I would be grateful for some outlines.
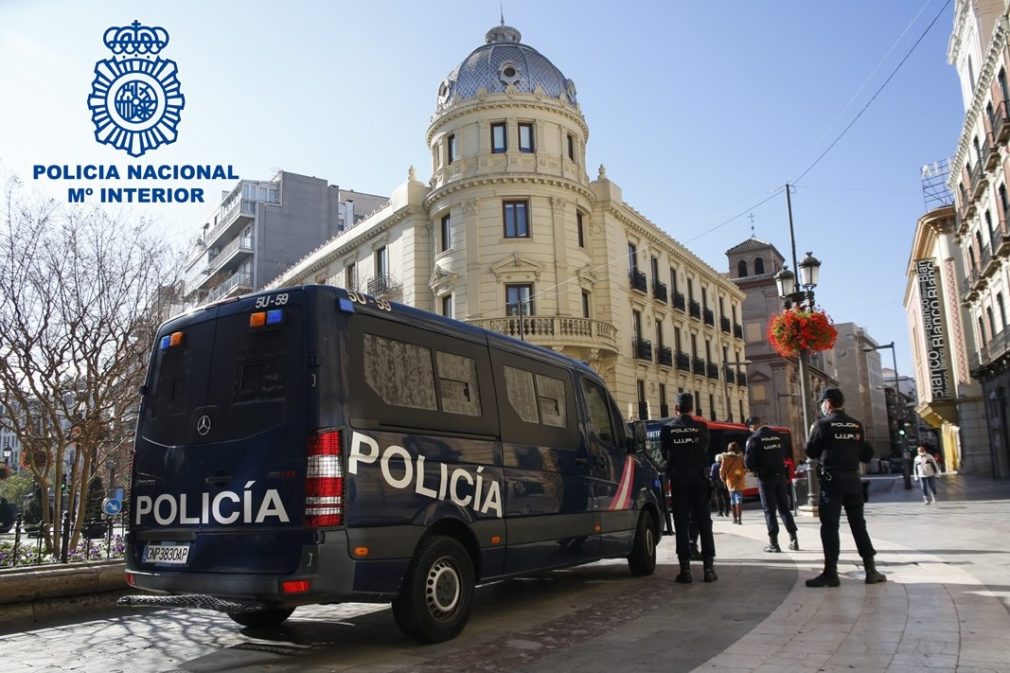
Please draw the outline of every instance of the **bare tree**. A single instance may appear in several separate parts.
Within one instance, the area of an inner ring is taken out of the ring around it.
[[[157,323],[165,316],[166,287],[175,288],[175,263],[170,251],[146,219],[127,220],[97,209],[66,205],[29,195],[15,179],[8,182],[0,232],[0,384],[0,401],[10,412],[3,417],[22,442],[22,464],[30,471],[42,493],[42,522],[47,550],[59,555],[62,541],[51,533],[61,514],[61,487],[65,483],[73,527],[70,545],[75,545],[84,522],[87,487],[107,462],[115,461],[121,469],[131,447],[139,390]],[[46,494],[51,488],[56,497],[52,507]]]

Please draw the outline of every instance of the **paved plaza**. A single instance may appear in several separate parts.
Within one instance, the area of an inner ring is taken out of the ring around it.
[[[10,626],[0,637],[4,671],[73,671],[88,672],[207,671],[514,672],[651,672],[760,673],[813,671],[827,673],[1010,672],[1010,482],[948,475],[941,480],[940,503],[924,507],[917,490],[904,491],[900,477],[874,478],[868,510],[869,529],[879,553],[877,566],[889,576],[886,584],[865,586],[852,540],[843,520],[840,589],[807,589],[802,582],[819,572],[821,560],[817,521],[799,518],[801,552],[762,553],[766,541],[762,513],[749,504],[742,527],[716,517],[718,583],[674,584],[676,565],[672,537],[660,544],[660,564],[653,578],[632,578],[623,562],[609,562],[480,588],[469,626],[457,640],[434,646],[419,646],[401,636],[387,606],[353,604],[300,608],[283,628],[265,631],[242,630],[221,614],[154,610],[110,611],[37,626],[20,633]]]

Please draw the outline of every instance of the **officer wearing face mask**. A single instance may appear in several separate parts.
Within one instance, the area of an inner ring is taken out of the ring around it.
[[[818,576],[805,582],[808,587],[838,587],[840,583],[837,568],[840,547],[839,536],[840,513],[844,507],[851,531],[866,571],[865,584],[874,584],[886,581],[886,577],[876,570],[874,559],[875,551],[866,528],[863,509],[863,496],[859,468],[859,462],[868,462],[872,456],[872,449],[866,441],[862,423],[844,412],[844,396],[839,388],[827,388],[822,392],[819,402],[824,416],[813,425],[806,449],[807,457],[820,460],[820,532],[824,553],[824,571]]]

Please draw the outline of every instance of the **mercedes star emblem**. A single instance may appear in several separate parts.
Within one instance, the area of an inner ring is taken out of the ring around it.
[[[196,428],[199,435],[203,436],[207,435],[211,428],[211,419],[209,415],[205,414],[198,419]]]

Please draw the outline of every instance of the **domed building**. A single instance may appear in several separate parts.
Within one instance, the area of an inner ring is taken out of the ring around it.
[[[502,24],[486,32],[485,43],[475,49],[437,85],[435,112],[425,137],[433,160],[429,183],[418,181],[413,168],[385,206],[314,251],[270,284],[275,287],[305,283],[327,283],[379,295],[543,345],[591,364],[603,375],[628,419],[672,415],[675,395],[680,391],[695,393],[697,411],[712,418],[741,420],[748,412],[741,315],[744,292],[623,201],[621,191],[600,165],[595,181],[589,179],[584,159],[590,130],[578,104],[576,86],[547,58],[525,43],[516,29]]]

